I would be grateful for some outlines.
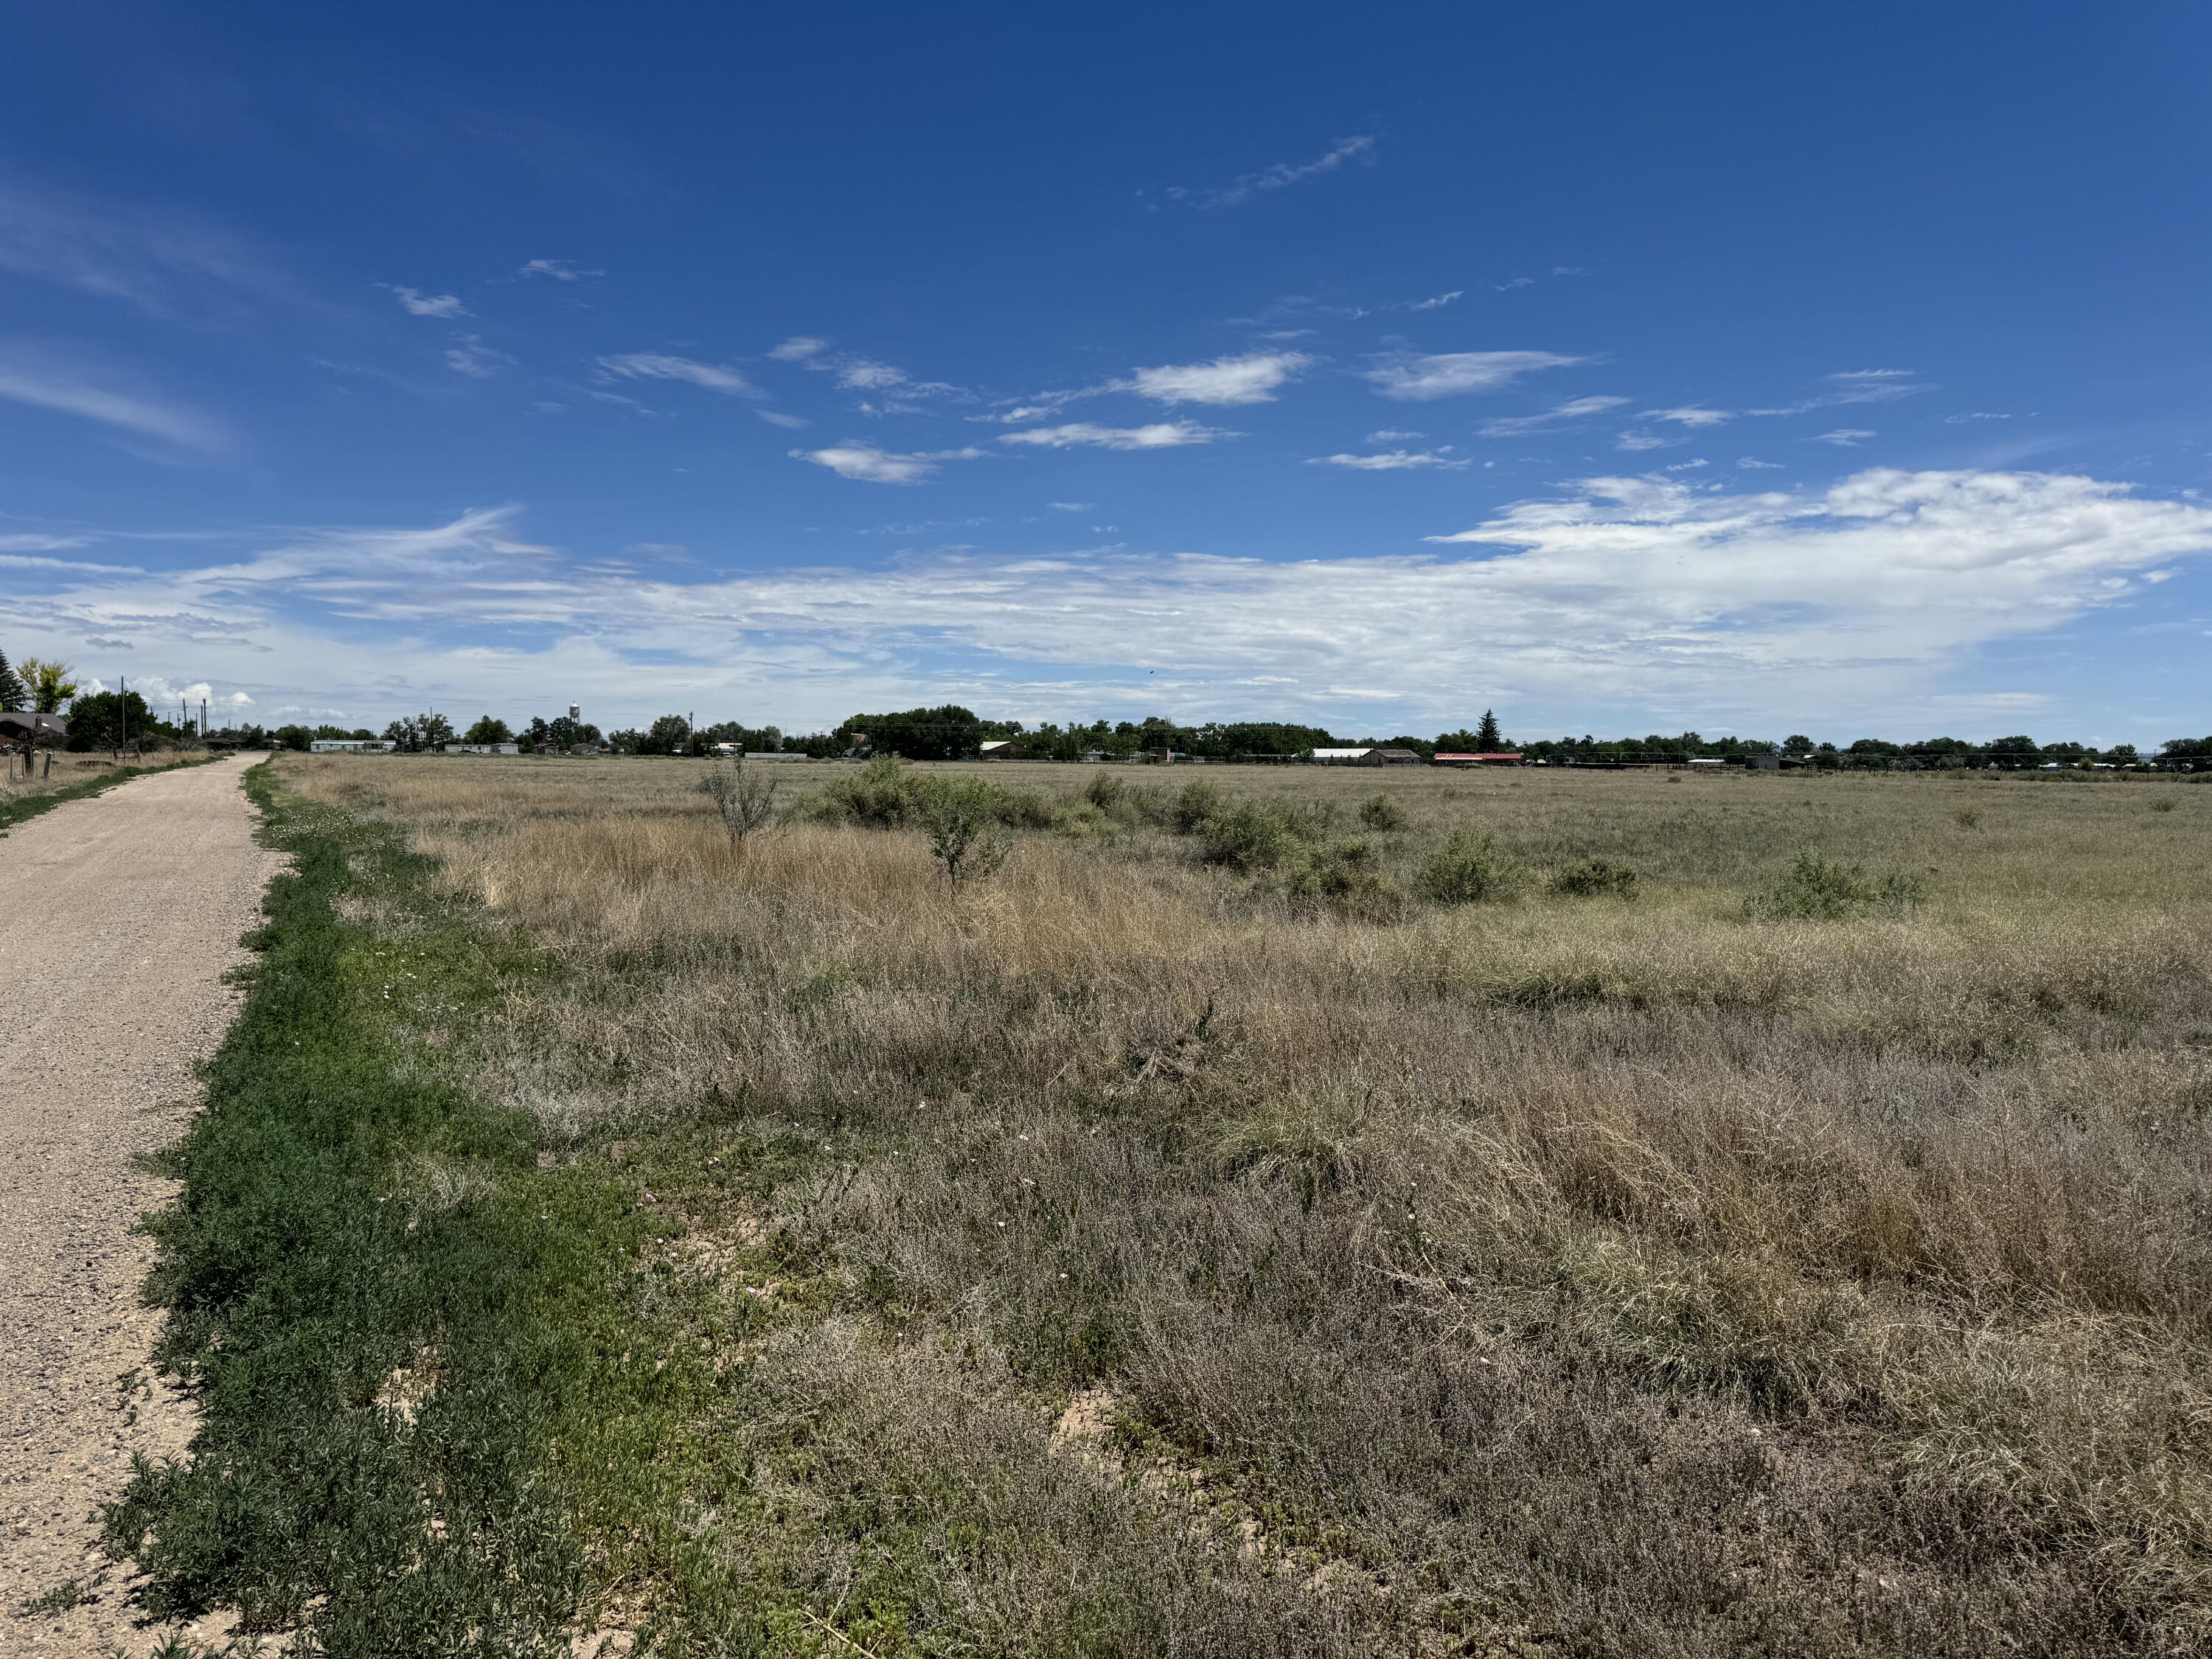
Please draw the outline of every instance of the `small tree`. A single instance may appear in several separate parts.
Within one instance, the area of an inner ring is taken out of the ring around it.
[[[1492,711],[1486,709],[1476,733],[1477,753],[1498,753],[1504,749],[1504,744],[1499,725]]]
[[[513,741],[513,732],[505,721],[487,714],[476,720],[467,731],[463,740],[471,744],[499,744]]]
[[[950,886],[956,894],[965,881],[987,878],[1003,865],[1010,851],[1010,843],[996,828],[991,789],[978,780],[945,785],[927,808],[925,822],[932,854],[943,867]]]
[[[31,690],[10,665],[3,652],[0,652],[0,712],[19,712],[27,708],[32,698]]]
[[[57,714],[75,696],[80,686],[72,678],[73,671],[66,663],[26,657],[17,665],[20,676],[29,690],[32,708],[40,713]]]
[[[714,764],[696,787],[697,792],[708,796],[728,835],[733,851],[742,852],[747,838],[768,826],[772,820],[776,780],[758,768],[747,769],[741,756],[726,765]]]

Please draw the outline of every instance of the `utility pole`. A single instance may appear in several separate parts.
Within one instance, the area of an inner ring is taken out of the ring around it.
[[[120,728],[116,757],[119,763],[128,745],[127,677],[118,675],[118,700]]]
[[[207,699],[203,698],[199,735],[204,744],[208,735],[208,722]]]

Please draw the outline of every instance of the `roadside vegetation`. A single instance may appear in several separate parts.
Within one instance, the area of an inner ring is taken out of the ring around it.
[[[258,1629],[307,1621],[328,1652],[550,1650],[601,1629],[663,1654],[2167,1654],[2212,1642],[2212,880],[2206,792],[2171,780],[1555,775],[870,766],[793,775],[771,816],[694,763],[298,758],[265,786],[299,867],[273,900],[265,961],[179,1168],[185,1200],[159,1224],[172,1362],[201,1382],[209,1425],[190,1468],[144,1471],[113,1525],[175,1611],[234,1600]]]

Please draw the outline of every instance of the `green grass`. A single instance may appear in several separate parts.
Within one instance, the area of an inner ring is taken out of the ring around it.
[[[75,782],[64,784],[52,790],[0,801],[0,835],[23,823],[69,801],[91,798],[135,777],[211,763],[219,757],[198,757],[158,765],[124,767]]]
[[[146,1609],[166,1621],[234,1605],[247,1634],[301,1626],[330,1656],[560,1651],[562,1630],[606,1575],[591,1559],[594,1536],[625,1528],[631,1509],[660,1509],[653,1456],[701,1412],[704,1369],[678,1353],[644,1362],[633,1264],[656,1225],[636,1180],[605,1164],[539,1170],[535,1124],[525,1115],[481,1104],[420,1063],[402,1036],[433,1023],[458,1042],[482,1039],[507,990],[546,971],[534,958],[423,898],[421,866],[384,834],[286,799],[259,767],[248,785],[294,867],[272,884],[246,1006],[209,1070],[207,1106],[163,1163],[184,1184],[179,1200],[147,1223],[160,1251],[148,1294],[171,1312],[157,1360],[191,1383],[202,1417],[187,1462],[140,1466],[106,1524],[111,1553],[136,1555],[147,1574]],[[341,917],[339,900],[364,890],[410,908],[412,923],[395,939]]]

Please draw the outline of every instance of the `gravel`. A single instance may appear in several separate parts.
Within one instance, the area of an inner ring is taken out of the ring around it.
[[[225,761],[132,781],[98,798],[64,805],[0,837],[0,927],[5,937],[7,1036],[0,1041],[0,1652],[49,1655],[145,1654],[162,1635],[134,1619],[126,1566],[110,1565],[99,1548],[99,1505],[120,1495],[134,1450],[155,1458],[182,1455],[192,1429],[189,1407],[147,1364],[161,1316],[139,1301],[152,1250],[132,1226],[174,1188],[134,1167],[134,1158],[176,1139],[196,1100],[192,1066],[216,1047],[239,1000],[222,975],[246,958],[238,939],[258,920],[261,893],[282,858],[253,841],[257,817],[241,789],[242,766]],[[93,1584],[92,1600],[64,1612],[21,1615],[19,1604],[73,1579]],[[222,1620],[187,1632],[200,1641],[222,1634]]]

